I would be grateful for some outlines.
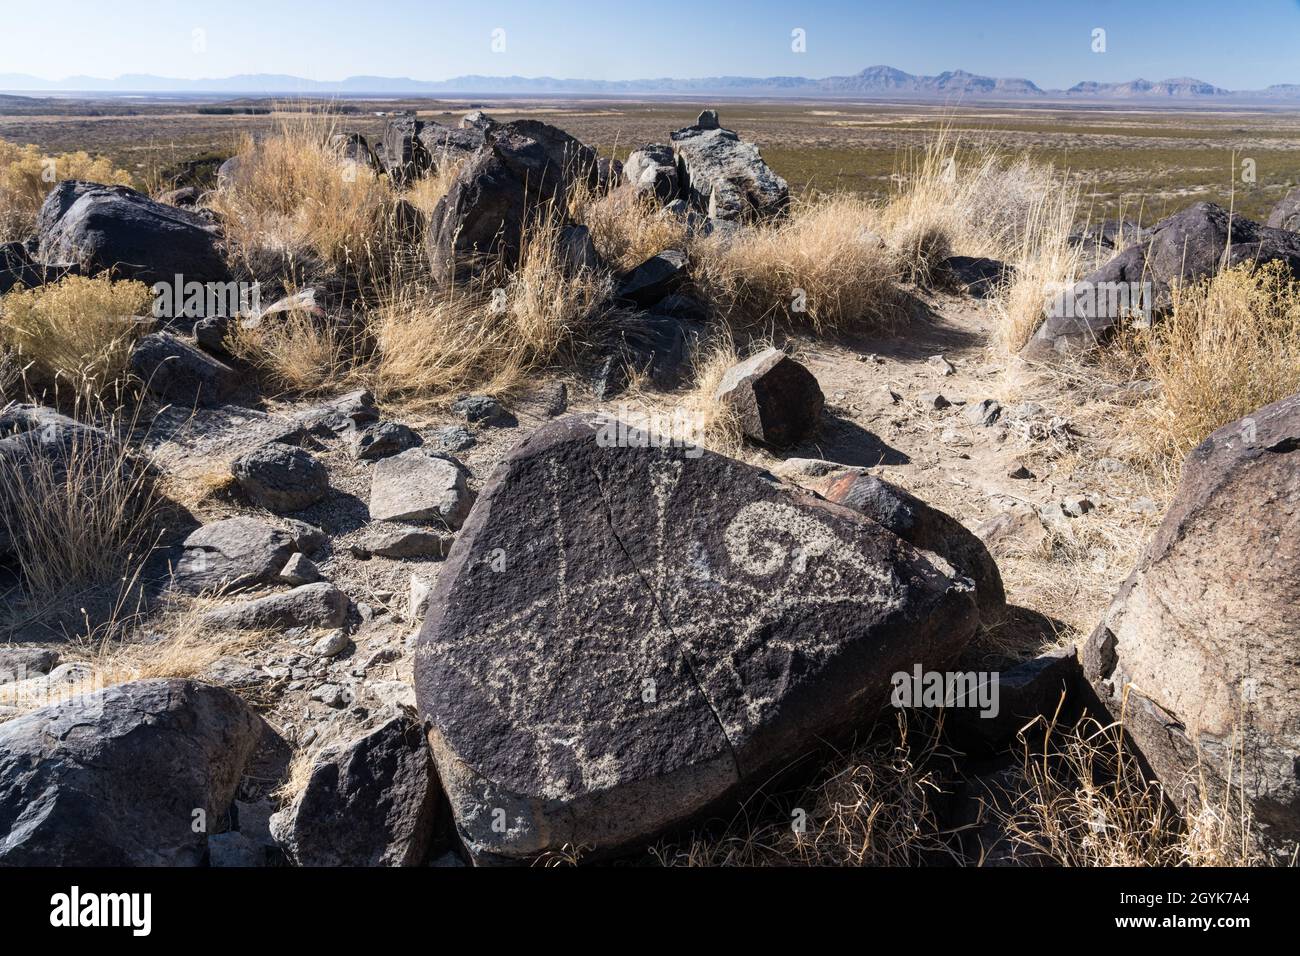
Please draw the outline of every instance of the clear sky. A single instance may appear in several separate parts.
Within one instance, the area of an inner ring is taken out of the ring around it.
[[[436,80],[466,74],[578,77],[597,79],[787,74],[816,77],[857,72],[867,65],[886,64],[917,74],[960,68],[987,75],[1026,77],[1044,87],[1063,88],[1083,79],[1111,81],[1193,76],[1226,88],[1247,89],[1300,80],[1300,1],[1284,0],[804,0],[721,2],[705,0],[422,0],[49,0],[48,9],[25,0],[0,0],[0,73],[29,73],[46,79],[143,73],[190,79],[248,73],[283,73],[324,81],[362,74]],[[791,30],[806,31],[806,53],[792,51]],[[1106,30],[1106,51],[1092,52],[1095,28]],[[504,50],[493,50],[493,30],[504,30]]]

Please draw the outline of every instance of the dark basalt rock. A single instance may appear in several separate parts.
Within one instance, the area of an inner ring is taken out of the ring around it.
[[[187,680],[140,680],[69,699],[0,724],[0,866],[198,866],[206,859],[208,835],[228,810],[245,767],[264,732],[265,724],[240,698],[226,690]]]
[[[39,258],[44,263],[78,262],[86,275],[106,271],[118,278],[136,279],[147,284],[174,283],[179,275],[184,283],[230,282],[231,276],[220,248],[218,230],[204,218],[186,210],[154,201],[130,188],[70,180],[58,183],[45,199],[38,216]]]
[[[732,406],[738,416],[744,433],[756,441],[777,448],[792,445],[813,434],[817,429],[824,406],[824,397],[813,374],[778,349],[770,349],[737,364],[727,371],[717,390],[716,399]]]
[[[542,427],[513,451],[489,480],[439,575],[416,651],[416,693],[437,767],[463,841],[479,862],[522,861],[569,844],[593,848],[597,854],[639,844],[766,780],[823,740],[868,719],[889,697],[891,673],[917,663],[940,668],[962,650],[978,624],[972,587],[881,526],[735,460],[658,439],[599,416],[567,416]]]

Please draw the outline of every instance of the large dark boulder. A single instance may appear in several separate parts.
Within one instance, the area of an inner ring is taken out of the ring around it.
[[[1105,704],[1124,727],[1177,803],[1197,793],[1217,806],[1238,806],[1243,794],[1264,834],[1273,844],[1294,846],[1300,836],[1300,671],[1297,667],[1300,632],[1300,396],[1293,396],[1213,432],[1185,461],[1179,488],[1161,525],[1084,649],[1084,669]]]
[[[565,215],[570,186],[579,180],[594,184],[598,173],[596,153],[563,131],[543,123],[528,120],[494,126],[485,137],[485,146],[470,153],[449,189],[432,211],[425,243],[435,277],[441,281],[465,278],[495,260],[510,268],[518,261],[524,227],[535,218]],[[459,130],[463,134],[479,131]]]
[[[426,247],[434,276],[439,281],[461,280],[498,260],[510,265],[518,260],[523,229],[530,209],[526,184],[515,176],[495,150],[484,150],[468,161],[461,169],[447,192],[434,207],[426,234]]]
[[[0,724],[0,866],[194,866],[206,860],[208,833],[219,826],[229,808],[244,769],[265,729],[263,722],[241,699],[223,689],[186,680],[140,680],[72,698]]]
[[[301,866],[415,866],[423,863],[432,839],[439,793],[430,756],[419,726],[410,717],[396,713],[360,738],[327,747],[315,759],[306,785],[287,807],[271,818],[271,831],[291,861]]]
[[[755,144],[744,141],[733,131],[710,125],[695,125],[670,134],[678,171],[679,188],[695,207],[712,219],[734,222],[751,222],[779,217],[785,214],[789,205],[789,191],[787,182],[767,166]]]
[[[1169,308],[1173,286],[1189,283],[1214,275],[1220,268],[1250,262],[1282,261],[1300,277],[1300,234],[1263,226],[1230,213],[1213,203],[1198,203],[1158,223],[1143,239],[1055,298],[1048,308],[1043,322],[1021,354],[1035,361],[1048,361],[1078,353],[1105,343],[1129,318],[1154,316]]]
[[[491,476],[438,577],[415,654],[416,694],[438,771],[462,838],[477,861],[525,860],[569,845],[602,853],[645,844],[662,832],[755,787],[832,737],[870,719],[889,697],[891,673],[913,667],[942,668],[966,645],[979,622],[972,587],[881,526],[742,463],[598,416],[568,416],[544,426],[519,445]]]
[[[231,277],[219,243],[219,231],[205,219],[189,211],[154,201],[130,188],[71,180],[60,183],[48,194],[38,215],[39,259],[46,263],[77,262],[86,275],[106,271],[119,278],[137,279],[147,284],[174,283],[179,275],[184,283],[230,282]]]

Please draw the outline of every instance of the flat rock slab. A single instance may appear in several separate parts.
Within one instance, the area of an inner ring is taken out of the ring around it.
[[[197,480],[228,475],[231,463],[240,456],[270,442],[292,442],[301,434],[302,426],[291,419],[234,405],[225,405],[208,408],[190,409],[173,406],[165,409],[155,416],[142,440],[142,445],[161,468],[182,479]]]
[[[338,628],[345,624],[350,603],[347,595],[329,583],[320,582],[300,586],[288,591],[253,600],[218,608],[204,615],[203,620],[206,625],[216,628],[243,630],[294,628]]]
[[[651,437],[595,416],[567,416],[545,426],[516,447],[493,475],[455,543],[439,579],[416,650],[416,691],[436,763],[462,837],[479,862],[523,858],[571,844],[606,850],[643,844],[815,748],[822,737],[871,718],[888,696],[890,674],[918,663],[939,668],[965,646],[978,622],[972,587],[875,523],[739,462],[694,449],[655,446]]]
[[[452,529],[459,528],[472,506],[473,496],[466,484],[463,468],[452,457],[416,448],[381,460],[374,465],[369,506],[370,515],[375,520],[440,522]]]
[[[190,594],[227,594],[277,580],[288,559],[298,551],[298,545],[292,534],[263,521],[248,517],[234,517],[213,522],[194,531],[183,543],[184,550],[173,575],[174,586]]]

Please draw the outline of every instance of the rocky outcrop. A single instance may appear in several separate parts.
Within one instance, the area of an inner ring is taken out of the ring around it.
[[[290,860],[300,866],[415,866],[423,863],[433,836],[438,790],[430,756],[418,725],[404,714],[395,714],[358,739],[327,747],[316,758],[305,787],[284,810],[271,817],[271,832]]]
[[[1253,262],[1281,261],[1300,277],[1300,234],[1259,225],[1210,203],[1198,203],[1158,223],[1140,243],[1131,246],[1057,298],[1048,306],[1043,323],[1020,354],[1034,361],[1049,361],[1097,347],[1110,339],[1128,319],[1156,316],[1170,305],[1172,288],[1214,275],[1221,267]]]
[[[264,723],[245,703],[228,691],[186,680],[147,680],[118,685],[70,699],[0,724],[0,866],[197,866],[205,860],[209,830],[216,829],[230,805],[243,770],[263,732]]]
[[[1128,733],[1178,804],[1205,781],[1208,799],[1220,801],[1224,787],[1241,788],[1264,834],[1276,845],[1300,841],[1300,674],[1296,667],[1296,649],[1300,644],[1300,416],[1300,396],[1292,396],[1214,432],[1185,460],[1180,486],[1164,520],[1103,620],[1087,642],[1083,657],[1086,674],[1113,715],[1123,719]]]
[[[671,134],[682,195],[711,219],[733,222],[755,222],[785,215],[789,204],[789,190],[786,181],[767,166],[756,145],[742,140],[735,132],[717,126],[717,113],[713,113],[706,125],[696,125],[679,130]]]
[[[756,785],[835,734],[870,716],[888,698],[890,674],[913,666],[942,667],[964,647],[978,624],[972,587],[876,523],[780,482],[741,462],[682,447],[596,416],[568,416],[542,427],[514,450],[491,477],[440,573],[416,650],[416,692],[439,774],[466,847],[480,862],[526,859],[568,844],[603,852],[650,841],[654,835]]]
[[[188,211],[154,201],[130,188],[70,180],[58,183],[47,196],[38,215],[39,260],[46,263],[77,262],[87,275],[107,271],[119,278],[137,279],[148,284],[163,282],[171,284],[180,276],[183,283],[229,282],[231,277],[219,244],[219,231],[206,219]]]
[[[779,448],[795,444],[816,432],[824,405],[824,397],[815,377],[804,367],[778,349],[769,349],[737,364],[726,372],[716,391],[715,399],[729,406],[737,417],[745,435],[760,443]]]

